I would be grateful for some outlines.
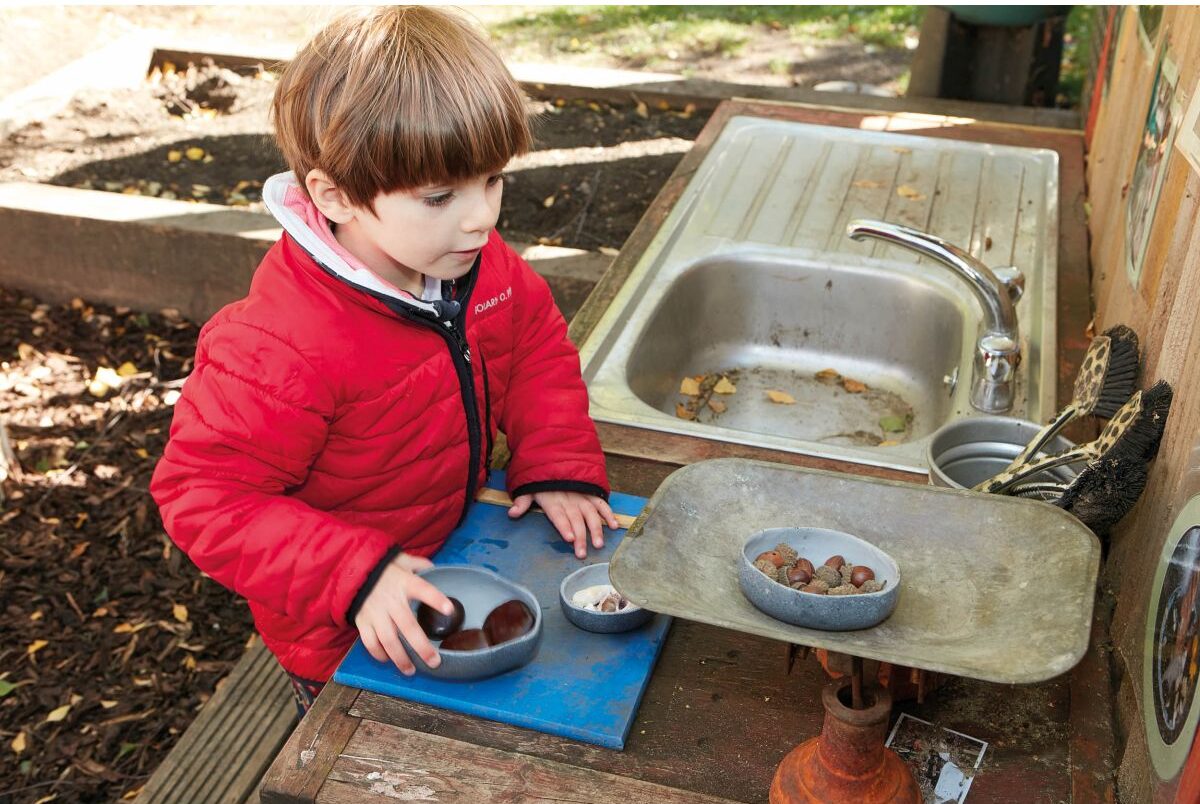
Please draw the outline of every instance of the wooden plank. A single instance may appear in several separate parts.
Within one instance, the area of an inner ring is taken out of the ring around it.
[[[323,690],[310,710],[300,722],[263,777],[261,788],[261,801],[265,804],[309,804],[315,801],[326,778],[344,747],[359,725],[359,719],[346,714],[358,696],[360,691],[330,682]]]
[[[252,793],[257,782],[292,729],[297,716],[286,676],[273,657],[260,642],[248,650],[148,781],[138,800],[145,802],[201,802],[240,801]]]
[[[476,804],[519,802],[562,802],[565,796],[580,802],[619,801],[625,804],[730,804],[730,799],[709,796],[621,776],[437,736],[365,720],[330,773],[329,780],[350,786],[348,790],[332,784],[317,798],[321,803],[360,800],[365,793],[394,799],[452,801]]]

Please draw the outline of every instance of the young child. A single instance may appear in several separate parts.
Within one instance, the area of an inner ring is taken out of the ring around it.
[[[499,58],[466,22],[430,7],[376,9],[340,18],[316,36],[287,67],[278,84],[272,111],[277,139],[292,171],[267,180],[263,199],[286,231],[257,268],[248,296],[219,311],[200,331],[194,369],[176,406],[170,439],[150,485],[168,533],[202,571],[247,599],[264,642],[292,677],[303,712],[359,634],[371,656],[413,673],[397,632],[433,667],[439,655],[414,621],[409,600],[419,600],[450,614],[449,599],[417,576],[462,518],[486,479],[495,432],[505,431],[512,454],[507,477],[515,518],[536,502],[579,557],[603,545],[602,526],[618,527],[607,502],[608,484],[576,352],[546,284],[496,233],[505,164],[529,148],[531,138],[521,91]]]

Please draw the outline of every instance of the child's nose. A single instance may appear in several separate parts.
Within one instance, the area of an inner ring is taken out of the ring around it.
[[[473,202],[462,221],[463,229],[468,232],[487,231],[493,228],[498,220],[499,210],[499,205],[492,200],[485,192],[475,195]]]

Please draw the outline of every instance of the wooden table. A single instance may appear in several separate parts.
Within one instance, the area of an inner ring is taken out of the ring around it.
[[[467,804],[530,801],[617,802],[623,804],[765,800],[776,765],[792,747],[820,732],[820,690],[827,676],[813,658],[799,662],[788,676],[783,644],[677,619],[665,645],[622,753],[330,683],[263,777],[262,800],[269,802],[426,800]],[[1097,605],[1092,650],[1072,673],[1042,684],[1010,687],[954,678],[922,704],[902,701],[895,708],[990,742],[985,762],[970,791],[970,802],[1112,801],[1111,691],[1104,656],[1096,647],[1106,634],[1108,607]],[[897,117],[893,126],[909,133],[1055,149],[1060,155],[1059,319],[1059,400],[1066,401],[1084,348],[1090,311],[1082,133],[951,119]],[[851,127],[878,126],[882,116],[860,111],[734,101],[721,104],[570,326],[573,340],[582,343],[629,274],[726,121],[739,113]],[[614,489],[649,497],[667,473],[686,463],[713,457],[747,457],[924,482],[921,477],[772,451],[604,424],[599,425]]]

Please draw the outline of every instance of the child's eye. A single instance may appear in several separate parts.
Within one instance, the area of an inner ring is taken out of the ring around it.
[[[490,177],[487,182],[488,186],[493,186],[499,183],[502,183],[505,179],[504,174],[497,174]]]
[[[424,198],[424,203],[429,206],[434,207],[441,207],[448,203],[454,196],[453,192],[449,192],[434,196],[429,196]]]

